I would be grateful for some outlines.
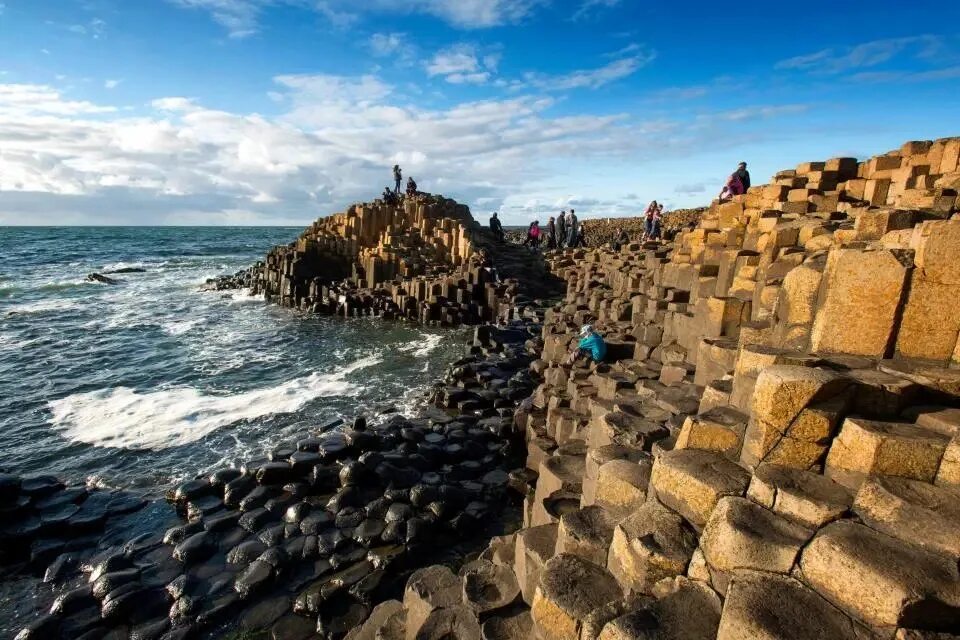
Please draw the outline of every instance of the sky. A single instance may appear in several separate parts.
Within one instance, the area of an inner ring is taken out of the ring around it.
[[[497,210],[506,224],[523,224],[573,207],[582,218],[636,215],[654,198],[672,208],[708,204],[739,160],[748,162],[755,185],[802,161],[881,154],[909,140],[960,135],[960,3],[876,0],[863,10],[856,3],[664,2],[645,0],[0,0],[0,225],[301,225],[382,193],[395,162],[425,190],[466,202],[480,221]]]

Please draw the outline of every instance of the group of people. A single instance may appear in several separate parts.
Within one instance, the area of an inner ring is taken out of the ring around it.
[[[737,195],[744,194],[751,186],[749,171],[747,171],[747,162],[740,162],[736,171],[730,175],[720,193],[719,198],[722,201],[728,200]]]
[[[388,204],[395,204],[399,202],[401,198],[402,170],[399,165],[395,164],[393,168],[393,175],[395,183],[395,187],[392,191],[389,186],[385,187],[381,198]],[[408,177],[405,190],[405,196],[410,197],[415,196],[418,192],[418,185],[412,177]]]
[[[571,209],[569,213],[562,211],[558,218],[550,217],[545,229],[541,227],[538,220],[531,222],[527,230],[527,235],[522,244],[532,251],[537,251],[544,243],[547,249],[555,249],[569,247],[585,246],[585,232],[583,223],[579,222],[574,209]],[[502,225],[496,212],[491,215],[489,223],[491,231],[500,242],[504,241],[505,237]]]

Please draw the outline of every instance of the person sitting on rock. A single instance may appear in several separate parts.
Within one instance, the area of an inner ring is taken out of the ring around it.
[[[503,228],[498,216],[497,212],[493,212],[489,222],[490,228],[493,233],[497,239],[501,242],[505,240]]]
[[[602,362],[606,355],[607,347],[602,337],[590,324],[583,326],[579,333],[579,341],[577,347],[571,351],[566,363],[571,365],[579,360],[584,358],[595,363]]]
[[[491,257],[485,248],[481,248],[472,258],[478,268],[490,274],[494,283],[500,283],[500,278],[498,272]]]
[[[629,236],[625,230],[621,226],[617,231],[611,244],[614,251],[619,252],[623,246],[629,243]]]
[[[730,200],[733,196],[744,194],[750,187],[750,175],[746,168],[746,162],[741,162],[735,172],[730,175],[721,192],[719,197],[721,201]]]
[[[393,175],[395,183],[395,194],[399,195],[401,191],[402,175],[401,169],[398,164],[395,164],[393,168]]]
[[[388,205],[392,205],[396,204],[396,199],[397,197],[395,192],[391,191],[388,185],[384,190],[382,197],[383,201]]]
[[[412,177],[409,177],[406,184],[406,196],[411,197],[416,196],[418,192],[417,184]]]

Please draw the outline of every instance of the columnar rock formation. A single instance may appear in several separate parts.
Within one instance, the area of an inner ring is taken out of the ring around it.
[[[680,233],[673,244],[566,252],[553,258],[553,269],[568,282],[567,296],[546,317],[541,358],[530,367],[544,377],[526,421],[528,484],[523,530],[492,542],[481,558],[514,575],[520,596],[501,609],[471,610],[468,595],[433,604],[429,615],[411,614],[413,602],[394,603],[389,623],[370,622],[361,633],[393,638],[406,620],[406,638],[433,636],[429,621],[457,617],[448,632],[460,638],[538,638],[545,640],[812,638],[946,638],[960,632],[960,346],[960,227],[958,194],[960,138],[905,144],[900,150],[861,162],[845,158],[801,165],[731,201],[712,205],[697,228]],[[580,324],[593,322],[609,341],[607,362],[592,365],[563,363]],[[498,592],[513,592],[510,576],[496,580]],[[448,580],[442,589],[454,595],[462,583]]]
[[[274,248],[262,263],[236,277],[221,281],[220,286],[249,286],[254,294],[264,294],[268,301],[302,310],[348,316],[373,315],[449,325],[468,324],[509,319],[509,312],[522,294],[544,295],[547,275],[541,262],[518,248],[499,244],[473,220],[467,207],[442,197],[423,194],[394,203],[379,201],[351,206],[346,212],[319,219],[289,245]],[[473,259],[481,248],[487,248],[502,278],[499,282]]]

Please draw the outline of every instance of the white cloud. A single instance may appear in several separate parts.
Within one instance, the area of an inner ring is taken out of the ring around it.
[[[460,43],[437,52],[432,59],[425,63],[426,72],[430,77],[443,76],[447,82],[454,84],[484,84],[490,80],[500,61],[500,53],[494,53],[481,56],[474,45]]]
[[[104,87],[109,90],[111,90],[115,88],[121,84],[123,80],[115,79],[109,79],[104,81]]]
[[[929,59],[936,57],[947,46],[942,37],[931,35],[914,36],[874,40],[842,49],[824,49],[815,52],[786,59],[776,63],[775,68],[783,70],[797,70],[828,74],[833,74],[873,67],[886,63],[905,53],[914,58]]]
[[[361,17],[361,13],[394,14],[399,12],[428,15],[444,21],[455,27],[466,29],[480,29],[518,22],[531,14],[536,7],[545,4],[550,0],[407,0],[401,4],[393,0],[365,0],[362,4],[352,0],[277,0],[167,0],[182,7],[207,11],[215,21],[224,27],[232,38],[244,38],[258,32],[261,15],[272,7],[284,4],[311,10],[321,15],[335,27],[344,28],[354,25]]]
[[[524,82],[539,89],[550,91],[558,91],[582,88],[596,89],[610,83],[630,76],[643,67],[647,65],[655,59],[656,53],[652,50],[641,54],[615,60],[599,68],[583,70],[578,70],[565,74],[553,75],[531,72],[524,74]]]
[[[579,20],[587,17],[601,10],[615,7],[619,5],[622,0],[583,0],[579,7],[572,16],[571,20]]]

